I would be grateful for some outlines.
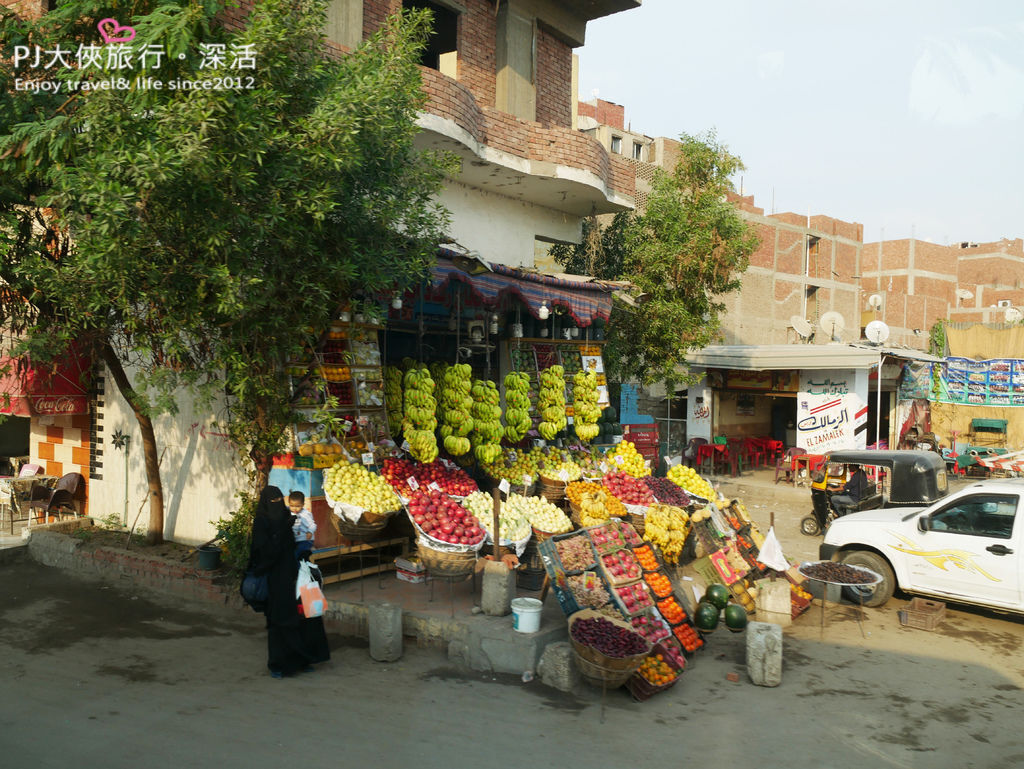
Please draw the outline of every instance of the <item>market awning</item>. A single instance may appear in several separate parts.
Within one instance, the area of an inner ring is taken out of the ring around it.
[[[532,315],[538,318],[541,305],[546,302],[549,308],[557,305],[565,308],[579,327],[589,327],[598,317],[607,322],[611,314],[613,293],[624,289],[627,284],[600,280],[584,276],[552,275],[527,271],[485,261],[479,258],[466,261],[463,255],[441,248],[441,255],[430,276],[431,291],[438,294],[450,287],[452,280],[464,284],[479,301],[488,306],[497,305],[504,296],[514,296],[524,302]]]
[[[874,348],[863,348],[852,345],[830,343],[822,345],[812,344],[768,345],[725,345],[711,346],[695,351],[687,356],[687,364],[691,367],[717,368],[760,371],[769,370],[813,370],[846,368],[861,369],[877,365],[880,352]]]
[[[82,356],[71,353],[51,364],[36,366],[30,362],[4,356],[0,357],[0,413],[16,416],[87,414],[89,410],[89,400],[87,392],[89,384],[89,361]]]

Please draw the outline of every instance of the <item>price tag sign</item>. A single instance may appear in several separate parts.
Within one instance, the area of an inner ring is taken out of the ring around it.
[[[566,469],[563,468],[558,474],[558,478],[564,482],[568,482],[569,478],[569,475]]]
[[[587,571],[583,575],[583,585],[586,590],[592,590],[598,587],[598,578],[595,572]]]
[[[499,490],[503,493],[507,495],[510,491],[510,485],[507,479],[502,479],[499,485]]]
[[[406,482],[409,487],[414,491],[419,489],[419,484],[416,478],[412,476],[408,477]]]
[[[606,462],[602,461],[600,464],[600,469],[603,474],[608,472],[609,468]]]
[[[435,482],[431,482],[428,486],[428,489],[433,490],[439,492],[443,492],[442,488]]]
[[[374,443],[372,442],[367,442],[367,448],[369,451],[373,451],[375,447]]]
[[[347,419],[342,422],[344,431],[348,431],[351,427],[353,423],[349,420]]]
[[[612,443],[615,444],[621,443],[623,439],[623,436],[619,435],[615,435],[617,436],[612,436]]]
[[[532,479],[530,475],[524,473],[523,478],[523,485],[528,487],[532,482]]]
[[[623,456],[619,455],[617,455],[613,460],[617,465],[621,466],[624,464],[625,460]]]
[[[651,467],[651,461],[649,460],[645,460],[644,463],[644,465],[646,469],[650,469]]]
[[[570,416],[568,417],[567,418],[567,423],[571,425],[572,424],[574,424],[574,417]]]
[[[407,440],[406,441],[405,439],[401,445],[401,449],[407,452],[411,449],[410,445]]]
[[[366,452],[361,455],[361,460],[363,465],[368,466],[373,464],[374,458],[372,452]]]
[[[366,426],[369,422],[369,421],[368,417],[360,415],[357,419],[358,424],[361,426]]]

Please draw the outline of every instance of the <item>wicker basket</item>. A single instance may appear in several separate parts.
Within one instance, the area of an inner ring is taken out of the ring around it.
[[[329,519],[339,536],[349,539],[367,539],[373,537],[385,528],[392,514],[381,515],[365,512],[359,521],[354,523],[331,512],[329,515]]]
[[[628,513],[628,521],[636,531],[639,536],[643,538],[645,531],[645,516],[633,513]]]
[[[433,577],[452,578],[466,577],[472,573],[477,559],[477,553],[473,551],[465,552],[444,552],[420,545],[417,549],[420,560],[426,568],[428,574]]]
[[[651,644],[645,640],[646,650],[636,655],[622,658],[615,658],[609,657],[586,645],[580,643],[572,637],[572,627],[575,622],[581,619],[601,617],[631,632],[636,632],[628,622],[612,618],[591,609],[583,609],[570,616],[568,622],[570,640],[576,656],[591,665],[592,675],[607,685],[612,685],[608,677],[619,674],[625,674],[615,686],[622,685],[639,666],[652,649]]]
[[[553,502],[559,502],[565,498],[565,491],[567,483],[557,479],[552,479],[542,475],[537,485],[537,490],[544,499]]]
[[[592,685],[609,689],[620,687],[634,675],[635,670],[628,670],[624,671],[611,669],[583,657],[574,648],[573,655],[582,678]]]

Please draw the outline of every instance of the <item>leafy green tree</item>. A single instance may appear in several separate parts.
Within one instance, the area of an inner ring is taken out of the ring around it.
[[[555,256],[569,270],[609,279],[624,279],[633,282],[640,300],[636,307],[617,304],[609,327],[605,357],[611,373],[622,380],[635,380],[645,385],[664,381],[671,390],[676,384],[693,383],[695,378],[680,369],[687,352],[711,344],[718,334],[720,312],[725,308],[719,297],[740,287],[739,274],[747,268],[749,257],[759,245],[759,239],[726,196],[733,188],[730,178],[745,167],[711,132],[699,136],[681,135],[679,160],[671,172],[657,171],[645,211],[631,216],[619,215],[597,236],[586,228],[580,246],[559,248]]]
[[[223,3],[161,0],[128,4],[70,0],[38,22],[2,19],[4,93],[0,94],[0,126],[12,127],[0,139],[0,276],[11,288],[0,319],[22,335],[22,349],[42,354],[72,339],[101,356],[139,421],[150,489],[149,539],[163,535],[163,500],[152,415],[175,408],[181,387],[191,387],[200,397],[227,392],[229,430],[254,463],[257,483],[265,481],[270,456],[282,443],[285,427],[296,418],[284,363],[324,341],[329,323],[352,294],[396,291],[415,284],[428,269],[448,219],[434,201],[446,168],[440,157],[415,149],[415,116],[424,103],[417,64],[430,17],[423,12],[390,19],[383,30],[350,55],[327,56],[322,37],[326,0],[268,0],[258,3],[239,32],[218,25]],[[130,74],[106,67],[64,70],[38,77],[66,84],[63,93],[45,96],[10,89],[14,46],[98,44],[95,19],[115,18],[135,28],[134,46],[160,46],[166,54],[160,67]],[[68,91],[71,82],[98,82],[125,77],[130,87]],[[236,78],[240,88],[181,88],[182,82],[210,80]],[[158,79],[164,88],[145,88],[142,76]],[[211,58],[209,45],[223,46],[220,62]],[[254,70],[238,66],[239,59],[255,61]]]

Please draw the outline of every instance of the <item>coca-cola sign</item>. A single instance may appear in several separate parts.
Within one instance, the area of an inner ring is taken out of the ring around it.
[[[42,415],[77,414],[88,413],[86,399],[82,397],[68,396],[37,396],[34,400],[34,409],[36,413]]]

